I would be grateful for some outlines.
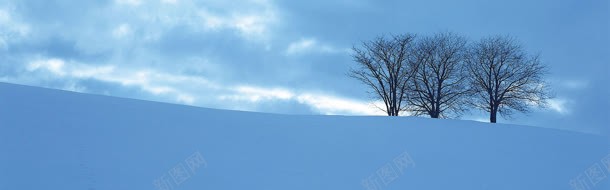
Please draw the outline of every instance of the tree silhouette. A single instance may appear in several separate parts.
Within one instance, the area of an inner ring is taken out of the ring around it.
[[[545,106],[549,97],[548,88],[546,83],[543,79],[543,75],[547,72],[545,67],[540,62],[538,56],[528,56],[523,49],[513,38],[505,36],[497,36],[482,39],[471,46],[465,60],[470,77],[470,85],[473,90],[473,96],[471,96],[471,100],[472,105],[490,113],[490,123],[496,123],[497,112],[504,116],[512,115],[513,111],[526,112],[533,106]]]
[[[430,37],[425,37],[419,40],[414,51],[414,61],[417,66],[415,74],[410,83],[410,89],[408,99],[409,106],[408,110],[415,115],[422,115],[426,114],[433,118],[459,116],[466,108],[465,98],[468,92],[466,85],[467,79],[463,63],[466,50],[466,38],[452,33],[447,32],[443,33],[438,33]]]
[[[404,110],[406,96],[408,85],[408,81],[412,78],[414,69],[411,66],[409,61],[413,44],[414,35],[408,34],[392,36],[388,39],[382,36],[368,42],[363,42],[362,48],[353,47],[354,52],[353,57],[360,67],[350,71],[350,76],[359,80],[371,89],[370,93],[376,98],[383,100],[385,107],[384,111],[390,116],[398,116],[400,112]]]

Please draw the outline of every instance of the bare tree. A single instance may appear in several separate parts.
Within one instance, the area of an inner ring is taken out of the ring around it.
[[[543,79],[543,75],[546,74],[546,67],[541,64],[538,56],[529,56],[525,51],[513,38],[504,36],[497,36],[495,37],[485,38],[474,44],[469,49],[466,60],[467,66],[470,76],[470,84],[474,91],[472,98],[472,105],[490,113],[490,123],[496,123],[496,117],[498,112],[503,116],[509,116],[515,111],[524,112],[528,112],[531,106],[546,106],[546,101],[549,97],[547,84]]]
[[[469,91],[466,86],[467,78],[463,64],[463,60],[466,49],[466,38],[452,33],[447,32],[443,33],[438,33],[430,37],[424,37],[418,41],[414,50],[413,62],[418,65],[414,76],[411,81],[408,101],[409,105],[408,110],[415,115],[422,115],[426,114],[433,118],[445,118],[453,116],[459,116],[467,107],[465,97]]]
[[[400,112],[404,110],[404,106],[408,84],[407,83],[412,77],[412,70],[409,64],[409,58],[415,35],[407,34],[393,36],[388,39],[384,37],[379,37],[369,42],[363,42],[361,49],[354,47],[353,50],[354,51],[353,58],[358,63],[359,68],[350,70],[350,76],[359,80],[372,89],[371,93],[377,98],[383,100],[385,107],[384,111],[390,116],[398,116]]]

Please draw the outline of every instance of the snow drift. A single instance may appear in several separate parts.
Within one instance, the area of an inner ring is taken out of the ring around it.
[[[285,115],[219,110],[78,93],[0,83],[0,189],[123,190],[148,189],[152,190],[227,189],[301,189],[305,190],[320,189],[336,190],[343,189],[416,189],[513,190],[610,189],[610,137],[542,128],[452,120],[443,120],[409,117],[380,117]]]

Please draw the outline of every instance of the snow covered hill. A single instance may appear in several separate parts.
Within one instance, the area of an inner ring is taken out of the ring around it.
[[[529,190],[610,189],[610,137],[542,128],[452,120],[440,120],[410,117],[302,116],[219,110],[70,92],[10,84],[0,83],[0,190],[38,189],[79,190],[203,190],[208,189],[315,190],[319,189],[338,190],[376,189],[381,190],[463,190]]]

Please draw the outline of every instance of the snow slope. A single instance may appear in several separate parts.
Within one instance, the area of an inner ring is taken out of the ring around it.
[[[400,189],[433,190],[461,189],[468,190],[568,190],[580,185],[589,189],[610,190],[610,170],[606,167],[610,160],[610,137],[533,127],[482,123],[471,121],[447,120],[407,117],[303,116],[268,114],[210,109],[78,93],[0,83],[0,190],[36,189],[87,190],[124,190],[155,189],[190,190],[219,189],[310,190]]]

